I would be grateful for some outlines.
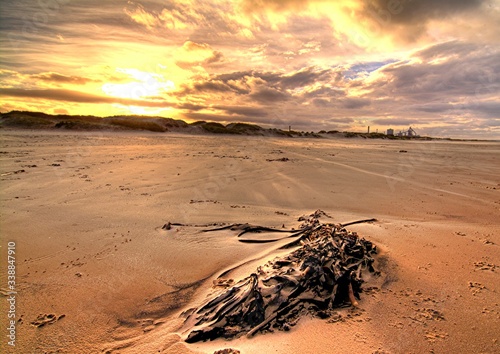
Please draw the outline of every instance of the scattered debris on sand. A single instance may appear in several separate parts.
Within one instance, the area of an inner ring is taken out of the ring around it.
[[[240,351],[235,349],[229,348],[225,348],[227,349],[218,350],[213,353],[215,354],[240,354]]]
[[[61,319],[65,317],[65,315],[63,314],[58,316],[54,314],[39,314],[37,318],[33,321],[30,324],[35,327],[39,328],[44,326],[47,324],[52,324]]]
[[[290,161],[290,159],[286,157],[282,157],[284,158],[272,159],[266,159],[266,161],[271,162],[275,161],[286,162]]]
[[[23,169],[20,170],[10,171],[9,172],[1,173],[0,176],[5,176],[13,174],[17,174],[27,172]]]
[[[363,281],[362,274],[364,270],[377,274],[374,268],[372,255],[376,253],[376,248],[372,243],[345,229],[345,225],[319,222],[320,217],[328,216],[319,210],[307,217],[301,218],[303,222],[298,230],[278,230],[282,232],[290,232],[294,240],[279,248],[283,249],[297,247],[287,255],[270,261],[245,278],[224,289],[198,308],[187,312],[186,327],[190,328],[186,339],[189,343],[222,338],[230,339],[246,334],[249,338],[258,332],[278,330],[286,331],[296,324],[300,317],[308,312],[314,314],[335,313],[330,309],[347,306],[357,306]],[[237,224],[243,231],[239,234],[275,230],[264,227],[251,227],[247,224]],[[376,220],[369,219],[350,223],[369,222]],[[216,231],[224,228],[218,228],[204,231]],[[234,229],[236,225],[232,225],[228,228]],[[224,272],[219,278],[228,273]]]

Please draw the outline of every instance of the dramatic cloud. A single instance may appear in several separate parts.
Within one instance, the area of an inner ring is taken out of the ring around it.
[[[0,88],[0,96],[17,97],[29,99],[41,99],[72,102],[85,103],[104,104],[115,103],[123,105],[128,105],[148,107],[165,107],[171,105],[165,101],[142,100],[128,99],[123,99],[115,97],[109,97],[83,93],[82,92],[59,89],[31,90]]]
[[[245,121],[264,125],[313,130],[365,130],[367,125],[382,131],[389,127],[402,130],[411,124],[422,133],[446,135],[500,138],[499,114],[500,64],[500,4],[499,0],[352,0],[340,1],[318,0],[231,0],[209,1],[201,0],[87,1],[51,0],[42,1],[19,0],[0,2],[0,23],[2,54],[0,58],[0,109],[38,109],[50,112],[105,115],[129,113],[153,114],[193,120],[214,120],[224,122]]]
[[[487,0],[442,0],[438,1],[430,0],[373,0],[367,1],[363,11],[368,14],[375,13],[382,18],[390,15],[390,19],[395,23],[401,23],[410,26],[420,25],[434,19],[441,19],[462,13],[480,9],[483,5],[487,5],[491,2]]]
[[[211,108],[215,109],[222,110],[229,114],[234,114],[243,117],[252,117],[256,118],[261,117],[267,117],[268,113],[267,109],[263,108],[258,108],[243,106],[214,106]]]
[[[208,44],[204,43],[196,43],[191,41],[187,41],[183,44],[182,48],[177,51],[176,56],[181,59],[176,61],[176,65],[182,68],[187,69],[191,69],[194,67],[198,66],[202,67],[211,66],[216,64],[220,64],[224,62],[224,55],[220,52],[212,49]]]
[[[49,72],[47,73],[43,73],[31,75],[31,78],[45,81],[55,83],[63,83],[82,84],[82,85],[94,80],[78,76],[70,76],[57,73],[53,72]]]

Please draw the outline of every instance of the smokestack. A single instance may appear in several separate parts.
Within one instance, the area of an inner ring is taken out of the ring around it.
[[[368,126],[368,135],[370,132],[370,126]]]

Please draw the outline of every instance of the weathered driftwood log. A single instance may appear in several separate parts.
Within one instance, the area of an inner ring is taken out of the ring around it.
[[[280,248],[288,248],[300,244],[302,245],[283,258],[277,258],[260,267],[256,271],[192,311],[185,322],[192,327],[185,341],[190,342],[209,340],[221,337],[231,338],[243,335],[251,336],[260,331],[272,329],[287,330],[294,325],[302,313],[307,312],[313,313],[343,306],[357,306],[362,282],[362,270],[374,271],[372,254],[376,253],[376,247],[370,242],[345,229],[341,224],[321,223],[318,218],[327,215],[318,210],[307,218],[298,219],[304,221],[299,230],[286,230],[297,239]],[[240,224],[228,226],[247,232],[269,232],[269,228]],[[376,220],[370,219],[359,222],[370,222]]]

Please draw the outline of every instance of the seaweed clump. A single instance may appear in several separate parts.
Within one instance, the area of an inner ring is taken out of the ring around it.
[[[185,322],[194,325],[185,341],[194,342],[221,338],[231,339],[245,334],[249,336],[268,330],[289,330],[303,314],[308,313],[323,317],[332,309],[345,306],[358,306],[357,300],[363,283],[362,274],[366,270],[372,273],[377,273],[373,267],[374,260],[372,255],[376,253],[376,247],[372,243],[345,229],[346,224],[321,223],[318,217],[327,215],[319,210],[308,217],[298,219],[304,221],[299,230],[290,231],[295,240],[280,248],[298,247],[286,256],[275,259],[260,267],[254,272],[197,308],[191,311]],[[269,228],[253,227],[256,233]],[[359,222],[375,221],[372,219]]]

